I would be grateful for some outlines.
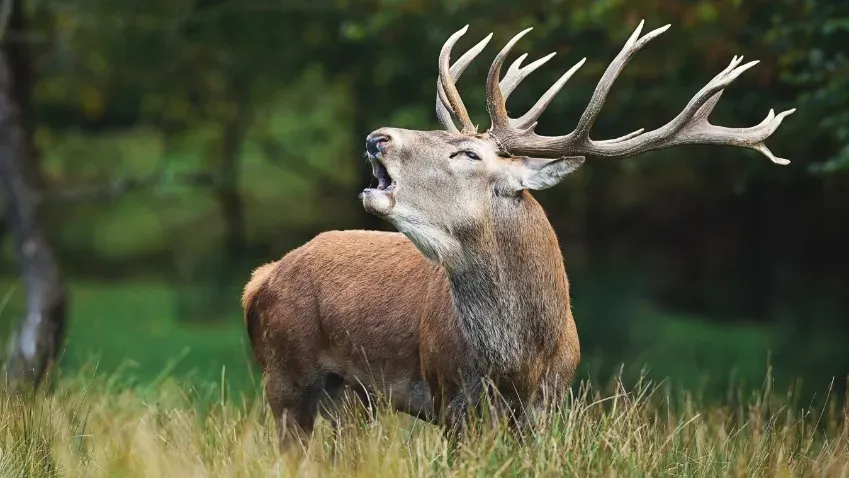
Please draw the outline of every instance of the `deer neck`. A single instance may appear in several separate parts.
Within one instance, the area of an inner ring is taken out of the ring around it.
[[[525,192],[518,197],[493,197],[493,220],[491,224],[466,235],[470,239],[463,239],[463,253],[457,262],[446,268],[462,333],[478,364],[491,369],[520,370],[527,357],[550,352],[570,314],[568,282],[557,238],[543,210],[530,194]]]

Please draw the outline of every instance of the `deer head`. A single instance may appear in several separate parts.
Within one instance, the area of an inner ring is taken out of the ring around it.
[[[527,191],[551,187],[582,165],[586,156],[602,158],[628,158],[649,151],[689,144],[710,144],[731,145],[757,150],[778,164],[789,164],[787,160],[775,157],[763,142],[794,109],[776,115],[772,109],[762,123],[749,128],[728,128],[710,124],[708,117],[728,84],[758,61],[741,64],[742,57],[734,57],[729,66],[699,90],[682,111],[668,123],[652,131],[639,130],[615,139],[592,140],[590,131],[616,78],[632,56],[650,41],[668,29],[669,24],[641,36],[642,21],[605,71],[574,130],[563,136],[541,136],[534,132],[537,120],[558,92],[586,59],[581,60],[550,87],[527,113],[516,119],[508,117],[505,100],[525,77],[553,57],[553,53],[523,67],[524,54],[510,66],[504,78],[500,80],[502,65],[512,48],[531,28],[522,31],[510,40],[492,62],[486,82],[486,97],[491,126],[485,133],[478,133],[467,112],[455,83],[465,69],[491,39],[492,33],[448,67],[452,46],[467,31],[468,25],[451,36],[443,45],[439,58],[436,106],[437,115],[445,130],[423,131],[381,127],[367,137],[366,150],[379,185],[363,190],[362,201],[366,210],[391,222],[409,237],[426,256],[450,268],[469,241],[480,241],[499,222],[499,215],[531,199]],[[459,129],[451,116],[460,123]]]

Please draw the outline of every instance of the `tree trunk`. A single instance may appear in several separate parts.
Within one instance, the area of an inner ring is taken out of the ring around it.
[[[6,367],[6,378],[13,389],[29,386],[36,387],[55,360],[64,334],[67,302],[66,291],[51,249],[40,225],[38,213],[40,200],[38,192],[28,184],[26,172],[31,165],[32,149],[28,143],[29,137],[22,113],[29,107],[29,98],[15,95],[29,89],[15,86],[15,63],[9,63],[5,47],[0,54],[0,184],[5,197],[5,220],[14,240],[14,247],[26,289],[26,314],[13,338]]]
[[[225,225],[224,251],[229,262],[235,261],[244,252],[245,244],[245,227],[244,206],[239,189],[241,168],[240,161],[240,156],[245,127],[242,123],[244,119],[241,114],[236,114],[223,123],[222,127],[221,154],[217,187],[215,193]]]
[[[21,0],[6,0],[12,3],[2,47],[3,52],[6,56],[7,67],[12,73],[9,93],[12,98],[18,99],[18,120],[21,126],[24,144],[29,153],[25,162],[21,166],[24,177],[30,187],[40,190],[44,188],[46,183],[40,165],[41,159],[34,145],[33,133],[34,129],[32,112],[29,107],[29,99],[31,98],[35,75],[33,68],[33,49],[29,47],[26,17],[21,5]]]
[[[194,322],[209,322],[223,320],[234,312],[232,296],[238,293],[241,278],[248,272],[244,270],[247,252],[246,223],[243,198],[240,190],[241,166],[241,152],[249,120],[248,111],[241,100],[235,110],[228,116],[218,118],[220,136],[214,147],[218,149],[210,154],[215,160],[215,185],[212,191],[212,197],[216,204],[224,227],[222,242],[213,256],[199,255],[195,252],[189,254],[189,292],[180,298],[182,302],[188,301],[184,319]],[[236,90],[236,95],[241,94],[241,90]],[[184,256],[181,261],[188,260]]]

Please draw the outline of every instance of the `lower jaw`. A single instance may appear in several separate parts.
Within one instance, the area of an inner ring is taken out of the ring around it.
[[[395,197],[391,190],[365,189],[362,194],[363,206],[366,211],[377,216],[385,217],[391,212],[395,205]]]

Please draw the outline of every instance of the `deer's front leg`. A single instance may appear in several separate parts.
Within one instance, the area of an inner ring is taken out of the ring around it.
[[[484,390],[481,381],[477,380],[462,388],[447,399],[444,411],[444,432],[449,444],[449,448],[454,449],[464,437],[468,428],[468,421],[473,413],[479,417]]]

